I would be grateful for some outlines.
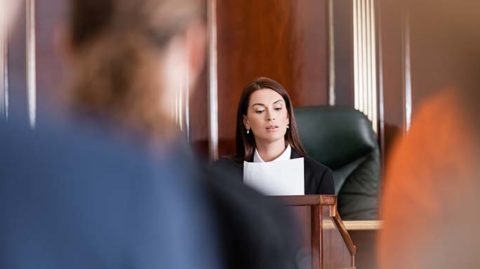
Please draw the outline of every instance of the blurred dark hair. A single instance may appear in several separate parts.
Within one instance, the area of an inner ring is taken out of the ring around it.
[[[70,24],[71,46],[76,57],[74,69],[70,83],[72,101],[75,109],[90,115],[102,117],[118,122],[150,135],[161,134],[173,126],[171,120],[159,107],[163,96],[164,90],[158,81],[158,75],[164,70],[158,70],[158,63],[154,69],[153,64],[163,60],[161,54],[167,46],[172,38],[183,33],[192,22],[202,18],[202,8],[198,0],[72,0],[70,10]]]
[[[253,133],[247,134],[246,129],[243,123],[243,118],[247,113],[250,100],[250,97],[255,91],[263,89],[270,89],[281,95],[285,102],[290,123],[285,135],[285,141],[296,151],[302,156],[306,156],[306,152],[301,142],[299,137],[291,99],[284,87],[279,83],[272,79],[264,77],[261,77],[254,80],[245,87],[240,98],[237,110],[236,135],[236,159],[239,161],[252,161],[254,152],[256,147],[255,141]]]

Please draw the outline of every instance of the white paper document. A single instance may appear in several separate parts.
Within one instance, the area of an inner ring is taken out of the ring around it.
[[[244,162],[244,183],[253,188],[266,195],[304,195],[304,158],[295,158],[295,159],[275,161],[271,162]]]

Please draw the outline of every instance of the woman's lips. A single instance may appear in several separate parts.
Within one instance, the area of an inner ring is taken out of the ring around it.
[[[278,130],[278,126],[274,125],[271,125],[266,127],[267,132],[274,132]]]

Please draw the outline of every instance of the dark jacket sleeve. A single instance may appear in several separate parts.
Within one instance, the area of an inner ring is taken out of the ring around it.
[[[334,195],[335,193],[333,179],[333,174],[331,169],[309,157],[304,157],[305,165],[305,194],[327,194]]]
[[[224,252],[225,268],[240,269],[246,268],[253,269],[284,269],[297,268],[296,259],[300,244],[297,239],[298,227],[290,213],[273,198],[264,196],[243,184],[242,179],[239,175],[243,171],[236,163],[226,160],[218,160],[209,169],[205,169],[205,178],[207,193],[210,198],[220,238],[220,247]]]

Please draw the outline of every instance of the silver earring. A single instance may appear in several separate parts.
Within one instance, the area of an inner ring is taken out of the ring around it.
[[[289,125],[287,125],[286,128],[289,129]]]
[[[250,129],[247,129],[246,133],[249,134],[250,133]]]

